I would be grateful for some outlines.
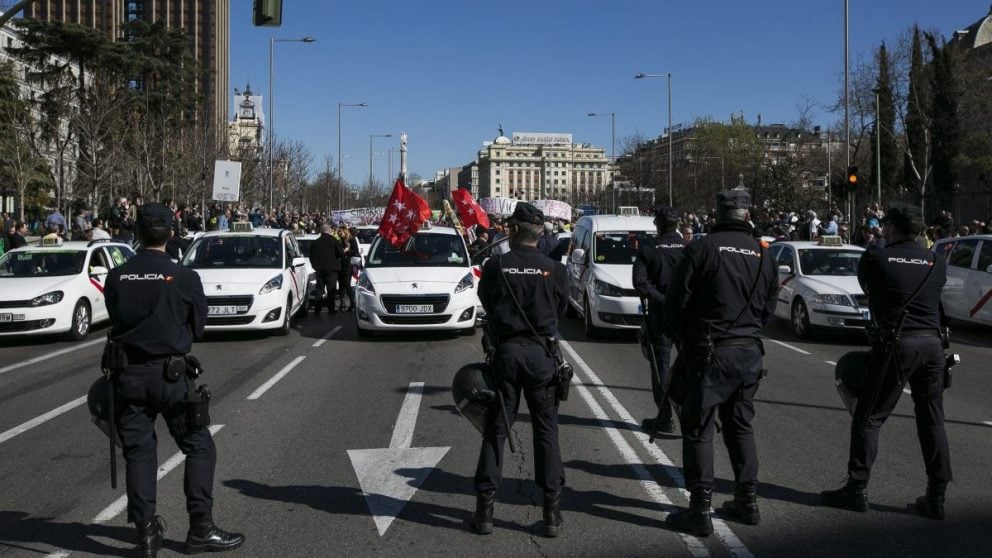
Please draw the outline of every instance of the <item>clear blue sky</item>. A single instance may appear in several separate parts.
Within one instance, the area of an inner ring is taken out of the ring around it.
[[[268,37],[295,38],[312,34],[317,43],[276,43],[275,125],[278,136],[305,141],[319,159],[337,153],[337,102],[368,102],[369,108],[343,109],[343,144],[345,179],[358,184],[368,176],[369,133],[393,133],[397,138],[376,141],[376,152],[397,146],[401,129],[409,133],[410,171],[431,179],[438,168],[462,165],[474,159],[483,141],[493,139],[501,122],[507,134],[514,131],[571,132],[575,141],[610,147],[610,119],[586,117],[587,112],[616,112],[617,139],[639,130],[650,138],[659,135],[667,119],[665,79],[633,80],[635,72],[673,73],[673,119],[677,124],[708,114],[722,121],[741,109],[752,123],[760,112],[765,123],[796,121],[798,103],[804,94],[828,106],[840,91],[843,72],[843,0],[567,0],[286,0],[282,28],[256,28],[251,25],[251,0],[232,0],[231,86],[242,87],[247,79],[258,93],[268,95]],[[948,36],[989,13],[990,0],[850,0],[851,59],[871,51],[883,40],[892,42],[914,22]],[[376,156],[376,177],[386,177],[387,161]],[[816,119],[825,124],[838,118],[821,107]]]

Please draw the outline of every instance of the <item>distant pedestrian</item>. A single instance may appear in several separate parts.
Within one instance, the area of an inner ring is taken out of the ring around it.
[[[342,261],[344,250],[339,240],[332,235],[333,228],[329,223],[322,226],[320,236],[312,242],[310,250],[310,261],[316,275],[316,286],[315,290],[316,302],[314,311],[319,314],[322,303],[327,306],[328,314],[336,314],[335,301],[337,291],[338,275],[341,270]]]

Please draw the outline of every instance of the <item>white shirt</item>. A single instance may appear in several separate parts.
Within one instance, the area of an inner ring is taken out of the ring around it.
[[[102,228],[91,228],[91,240],[110,240],[111,238],[110,234]]]

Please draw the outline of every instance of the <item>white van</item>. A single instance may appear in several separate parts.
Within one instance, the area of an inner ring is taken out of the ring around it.
[[[947,263],[947,280],[942,292],[941,300],[945,316],[952,319],[988,325],[992,325],[992,270],[992,235],[975,235],[964,237],[943,239],[936,242],[933,249],[937,255],[944,258]]]
[[[639,294],[632,286],[632,266],[637,250],[644,242],[652,246],[658,233],[652,217],[603,215],[581,217],[573,228],[571,249],[568,259],[567,268],[569,280],[569,305],[583,317],[585,333],[590,337],[595,336],[603,329],[637,329],[643,320],[640,306]]]

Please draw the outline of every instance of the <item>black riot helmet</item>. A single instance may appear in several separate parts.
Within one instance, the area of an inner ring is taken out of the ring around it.
[[[868,385],[870,351],[853,351],[845,354],[838,360],[835,369],[835,384],[843,402],[848,411],[853,416],[858,397],[863,394]]]
[[[93,423],[109,438],[110,434],[110,420],[113,420],[110,415],[109,404],[109,398],[113,392],[113,387],[112,382],[102,375],[92,384],[88,391],[87,398],[87,403]],[[122,447],[119,439],[115,441],[118,447]]]
[[[491,375],[491,367],[485,363],[473,363],[464,366],[455,374],[452,384],[452,394],[456,405],[461,413],[480,433],[484,432],[487,409],[496,402],[496,394]]]

